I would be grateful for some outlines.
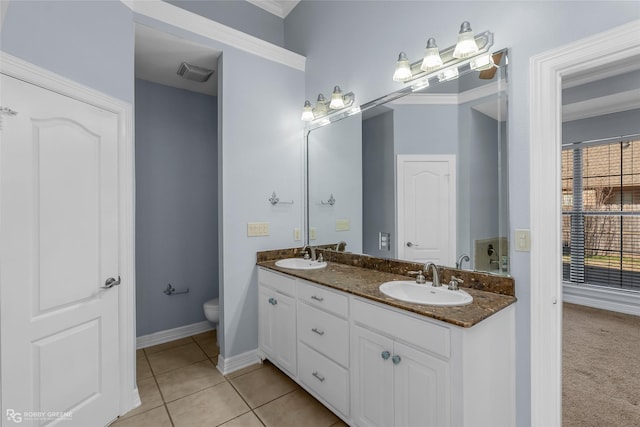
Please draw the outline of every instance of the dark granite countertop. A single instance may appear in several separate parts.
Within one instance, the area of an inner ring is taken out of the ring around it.
[[[412,280],[409,277],[397,274],[333,262],[329,262],[326,268],[315,270],[296,270],[277,267],[274,260],[261,260],[256,265],[283,273],[358,296],[462,327],[471,327],[495,313],[516,302],[516,298],[512,296],[465,287],[463,289],[473,297],[473,303],[464,306],[444,307],[407,303],[387,296],[380,292],[378,288],[383,282],[399,280]]]

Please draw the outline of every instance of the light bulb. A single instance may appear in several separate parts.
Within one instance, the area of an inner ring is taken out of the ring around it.
[[[400,52],[393,77],[393,80],[399,82],[403,82],[410,79],[412,76],[410,65],[407,57],[404,52]]]
[[[345,107],[342,91],[341,91],[339,86],[335,86],[332,94],[331,99],[329,106],[330,109],[340,109]]]
[[[306,121],[311,121],[315,118],[314,117],[311,104],[310,101],[306,100],[304,104],[301,120]]]
[[[460,32],[459,31],[458,39],[453,55],[454,58],[467,58],[475,53],[479,50],[472,30],[468,21],[464,21],[461,25]]]
[[[429,38],[427,44],[423,61],[420,68],[424,71],[431,71],[436,69],[442,66],[443,62],[441,58],[434,38]]]

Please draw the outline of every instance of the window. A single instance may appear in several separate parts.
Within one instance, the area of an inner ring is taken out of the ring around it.
[[[618,141],[613,142],[597,141],[563,145],[562,159],[563,229],[563,280],[577,284],[586,284],[640,291],[640,141]]]

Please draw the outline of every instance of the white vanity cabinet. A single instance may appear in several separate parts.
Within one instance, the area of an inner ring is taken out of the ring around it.
[[[470,328],[459,327],[353,297],[350,305],[351,333],[352,422],[356,426],[368,427],[375,426],[385,427],[430,426],[440,427],[457,426],[474,427],[478,426],[509,427],[515,425],[515,341],[515,314],[513,306],[509,306]]]
[[[261,269],[259,269],[258,277],[259,311],[259,348],[262,353],[280,367],[295,376],[297,372],[297,352],[295,280],[288,276]]]
[[[310,391],[340,414],[343,418],[348,419],[350,406],[349,391],[349,335],[348,308],[348,296],[298,279],[297,284],[298,316],[298,356],[299,361],[298,372],[301,383]]]
[[[259,352],[289,374],[296,381],[349,424],[360,427],[475,427],[479,426],[508,427],[515,425],[515,307],[510,305],[469,328],[460,327],[259,267],[258,277],[259,299]]]
[[[352,373],[353,405],[352,417],[355,425],[370,427],[412,426],[443,427],[450,425],[449,377],[449,364],[444,355],[448,355],[449,329],[428,323],[420,324],[419,320],[356,300],[353,301],[352,351]],[[436,337],[435,344],[432,349],[429,340],[424,340],[422,335]],[[425,346],[434,352],[426,351]]]

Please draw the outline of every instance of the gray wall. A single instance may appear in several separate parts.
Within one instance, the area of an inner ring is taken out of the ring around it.
[[[131,10],[118,1],[93,1],[89,2],[67,1],[44,1],[10,0],[0,35],[0,49],[5,52],[112,96],[133,103],[134,89],[134,29]]]
[[[596,1],[572,2],[551,2],[529,1],[507,2],[474,1],[462,2],[435,1],[413,2],[331,2],[310,0],[301,2],[285,20],[285,46],[307,56],[306,89],[308,100],[319,90],[339,83],[344,90],[354,91],[359,100],[366,102],[398,89],[401,85],[392,81],[393,67],[399,51],[403,50],[414,60],[422,56],[427,37],[434,36],[442,47],[454,44],[462,20],[469,20],[476,31],[490,30],[495,33],[495,49],[511,47],[509,116],[512,124],[509,129],[510,209],[511,230],[530,228],[529,155],[529,61],[532,56],[639,18],[640,10],[636,2]],[[516,318],[517,426],[530,425],[530,253],[511,251],[511,271],[515,279],[517,297]],[[331,22],[332,31],[326,31],[327,22]]]
[[[397,236],[395,216],[395,167],[394,144],[394,111],[390,110],[362,122],[362,157],[363,173],[362,177],[363,205],[362,209],[363,217],[363,252],[373,256],[397,258]],[[385,232],[390,233],[390,250],[379,250],[379,232]]]
[[[199,0],[164,0],[169,3],[238,30],[269,42],[279,46],[284,46],[284,20],[269,12],[244,0],[203,1]]]
[[[218,267],[217,122],[217,98],[136,79],[135,83],[136,211],[136,309],[137,337],[206,320],[201,306],[206,300],[218,296]],[[169,282],[178,289],[190,288],[188,294],[168,296],[162,292]]]
[[[640,133],[640,109],[626,111],[583,119],[565,122],[563,124],[562,131],[563,143],[578,142],[596,139],[606,138]]]

